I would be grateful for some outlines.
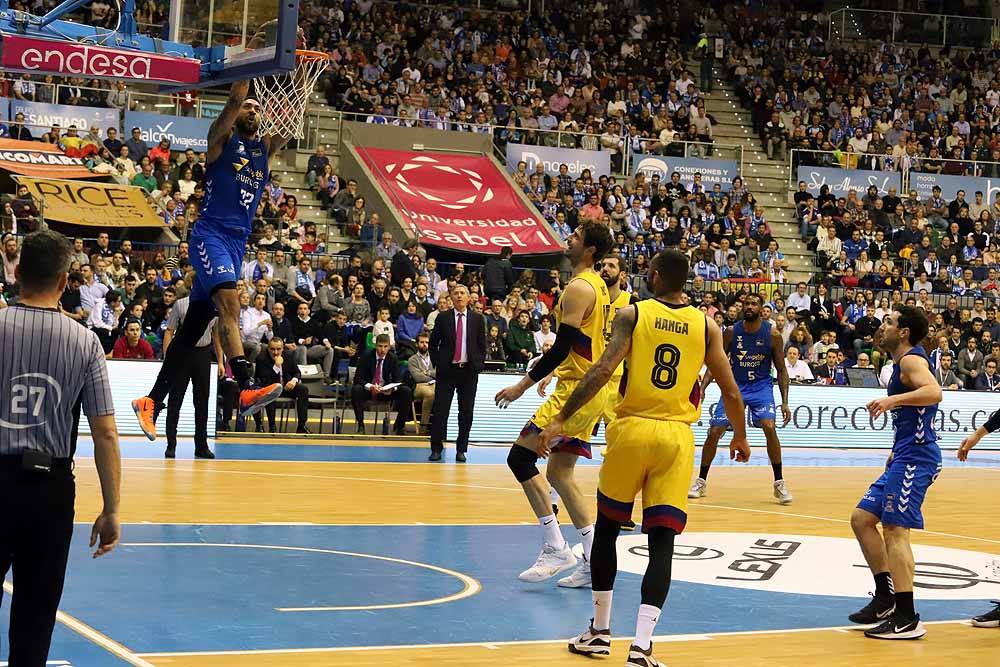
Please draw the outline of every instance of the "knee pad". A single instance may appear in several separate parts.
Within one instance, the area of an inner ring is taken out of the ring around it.
[[[507,463],[518,482],[522,484],[539,474],[536,464],[539,457],[536,453],[524,447],[517,445],[512,446],[507,458]]]

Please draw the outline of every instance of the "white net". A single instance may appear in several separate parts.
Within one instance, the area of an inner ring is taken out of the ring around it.
[[[327,68],[329,60],[325,53],[299,51],[296,66],[292,71],[274,76],[269,76],[254,80],[255,96],[262,106],[261,134],[265,134],[300,139],[304,137],[304,121],[309,99],[318,79]]]

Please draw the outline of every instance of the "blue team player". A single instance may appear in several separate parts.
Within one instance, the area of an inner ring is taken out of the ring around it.
[[[876,337],[881,337],[881,347],[893,357],[894,365],[886,397],[870,402],[867,407],[873,420],[890,412],[894,431],[892,451],[885,471],[870,487],[852,513],[851,525],[876,582],[875,596],[867,606],[849,617],[853,623],[878,625],[864,632],[866,637],[881,639],[919,639],[927,633],[914,609],[913,586],[915,564],[910,541],[910,528],[922,529],[924,525],[921,507],[928,489],[941,471],[942,459],[934,424],[943,392],[931,370],[927,354],[919,344],[928,334],[928,321],[922,310],[908,306],[901,306],[887,316]],[[882,522],[882,535],[876,528]]]
[[[742,320],[724,331],[724,346],[729,356],[735,378],[751,417],[751,425],[763,430],[766,438],[767,450],[774,474],[773,494],[783,506],[791,503],[793,498],[783,477],[781,451],[775,420],[776,416],[772,375],[772,367],[776,372],[782,400],[783,425],[787,425],[792,417],[788,402],[789,376],[785,365],[783,340],[779,331],[761,317],[763,302],[759,295],[751,294],[744,298]],[[701,498],[707,494],[707,477],[721,437],[731,427],[720,399],[711,418],[709,432],[703,447],[700,472],[688,493],[688,498]],[[703,394],[713,378],[707,371],[701,386]]]
[[[209,129],[205,189],[206,197],[191,236],[192,262],[196,274],[187,315],[169,347],[155,384],[148,396],[134,400],[132,406],[144,434],[152,441],[156,438],[155,419],[174,382],[184,371],[184,362],[212,320],[218,315],[223,349],[240,389],[240,412],[245,415],[256,413],[281,395],[281,384],[258,388],[253,382],[254,360],[245,359],[239,328],[240,307],[236,284],[254,216],[269,176],[269,158],[287,143],[288,138],[268,135],[260,136],[261,104],[248,96],[249,81],[232,83],[227,104]],[[211,458],[211,452],[204,452],[204,457]]]

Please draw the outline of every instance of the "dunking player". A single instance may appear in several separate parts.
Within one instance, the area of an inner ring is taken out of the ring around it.
[[[733,458],[745,462],[750,456],[743,417],[745,408],[722,345],[722,335],[717,325],[698,309],[687,305],[682,290],[689,270],[686,256],[678,250],[666,250],[653,257],[649,276],[654,297],[619,310],[607,349],[581,380],[538,438],[541,455],[577,413],[595,400],[621,363],[627,360],[625,392],[607,432],[608,447],[600,473],[598,488],[598,512],[592,554],[594,617],[589,628],[569,643],[570,652],[591,655],[609,655],[612,591],[617,569],[616,544],[621,522],[630,519],[636,494],[642,490],[643,515],[642,528],[648,535],[649,561],[642,583],[635,637],[626,664],[644,667],[660,666],[652,654],[651,637],[668,594],[675,537],[683,531],[687,518],[687,486],[696,448],[690,424],[698,419],[702,410],[699,374],[704,363],[716,377],[734,432],[730,447]]]
[[[765,435],[768,455],[774,474],[773,494],[782,506],[791,503],[793,498],[783,478],[781,448],[776,428],[773,383],[771,375],[772,366],[776,370],[782,401],[783,424],[787,425],[792,417],[788,402],[789,378],[784,361],[784,347],[780,332],[761,319],[762,299],[757,293],[745,296],[742,320],[724,332],[723,343],[730,360],[732,370],[746,404],[750,408],[752,425],[762,429]],[[731,424],[721,401],[710,421],[710,429],[703,447],[699,476],[689,490],[688,498],[702,498],[707,493],[707,478],[719,441]],[[711,382],[713,374],[709,371],[705,376],[702,389],[706,389]]]
[[[985,424],[977,428],[974,433],[963,440],[957,452],[958,460],[966,461],[971,450],[987,435],[1000,429],[1000,409],[997,409],[990,417]],[[995,628],[1000,627],[1000,603],[993,610],[972,619],[972,625],[976,627]]]
[[[868,490],[851,515],[851,525],[876,582],[875,598],[865,607],[849,617],[852,622],[863,624],[880,624],[864,632],[866,637],[881,639],[919,639],[927,633],[914,609],[913,584],[915,565],[909,535],[911,528],[922,529],[924,525],[921,509],[927,490],[941,472],[942,458],[933,424],[943,392],[931,370],[927,354],[919,344],[927,334],[928,322],[922,310],[908,306],[901,306],[888,315],[876,335],[876,343],[892,356],[894,366],[887,389],[888,397],[870,402],[867,407],[873,420],[890,411],[894,430],[893,447],[884,473]],[[881,520],[882,534],[876,528]]]
[[[526,390],[555,370],[559,380],[555,391],[535,412],[510,450],[507,461],[515,477],[521,484],[543,531],[543,547],[534,565],[519,575],[522,581],[541,582],[577,565],[577,559],[562,534],[551,506],[549,483],[556,489],[582,539],[585,559],[573,576],[582,581],[589,581],[590,548],[593,540],[593,524],[588,506],[574,479],[574,470],[578,456],[591,457],[589,440],[604,410],[605,394],[578,410],[562,427],[546,469],[547,482],[540,475],[536,465],[539,457],[537,434],[546,427],[561,409],[577,384],[605,348],[605,329],[610,303],[606,284],[592,268],[609,252],[611,240],[607,227],[593,222],[584,222],[568,237],[566,254],[574,266],[573,275],[554,310],[558,325],[556,341],[529,373],[517,383],[497,393],[496,402],[502,409],[519,398]]]
[[[191,237],[191,246],[197,251],[193,263],[196,275],[186,319],[175,335],[152,390],[148,396],[134,400],[132,405],[144,434],[152,441],[156,438],[156,418],[164,400],[184,367],[183,358],[190,355],[210,322],[218,314],[223,348],[235,378],[241,389],[239,402],[241,413],[247,415],[257,412],[280,396],[282,388],[278,383],[258,389],[253,382],[254,364],[245,358],[239,328],[240,307],[236,284],[252,221],[269,175],[269,159],[288,142],[287,138],[268,135],[260,136],[261,106],[257,100],[248,97],[249,81],[232,83],[227,104],[209,129],[206,177],[206,198]]]

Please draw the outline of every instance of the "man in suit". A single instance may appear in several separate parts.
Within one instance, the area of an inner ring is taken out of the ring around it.
[[[447,427],[452,400],[457,390],[459,403],[459,432],[456,441],[456,462],[465,462],[473,416],[473,410],[479,374],[484,369],[486,349],[486,328],[484,316],[474,312],[469,305],[470,295],[468,287],[457,283],[451,292],[454,309],[439,313],[435,321],[430,340],[430,354],[437,371],[431,428],[431,450],[430,461],[441,461],[443,444],[447,434]]]
[[[296,433],[307,434],[308,403],[309,395],[308,390],[301,381],[301,373],[293,354],[288,353],[285,349],[283,340],[277,337],[272,337],[268,344],[266,355],[261,355],[256,364],[256,377],[258,381],[265,381],[267,386],[279,382],[282,386],[281,398],[290,398],[295,400],[298,423]],[[270,432],[275,433],[275,406],[273,402],[265,408]]]
[[[965,387],[975,387],[978,377],[982,370],[984,358],[982,353],[978,349],[978,344],[976,339],[970,336],[966,342],[966,347],[957,354],[956,374]]]
[[[383,386],[401,382],[401,370],[397,358],[390,350],[390,337],[386,334],[380,334],[375,339],[375,348],[365,353],[358,362],[351,394],[351,399],[355,414],[358,433],[364,433],[364,413],[365,405],[368,401],[377,400],[391,401],[397,414],[394,426],[394,435],[403,435],[412,409],[412,390],[406,384],[386,390]]]

